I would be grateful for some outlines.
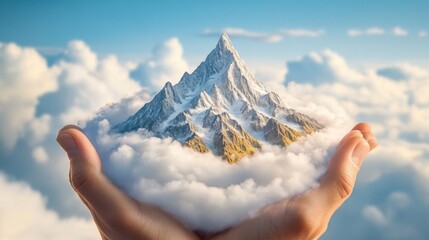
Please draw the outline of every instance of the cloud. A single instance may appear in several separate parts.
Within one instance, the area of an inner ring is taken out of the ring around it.
[[[57,89],[56,73],[49,68],[44,58],[33,49],[19,46],[13,43],[7,43],[5,44],[0,44],[0,88],[2,92],[0,99],[0,145],[9,150],[13,148],[18,138],[23,132],[25,127],[35,116],[35,112],[40,96]]]
[[[320,53],[312,52],[297,60],[287,62],[287,74],[284,82],[308,83],[318,85],[329,82],[340,81],[355,81],[361,79],[362,75],[357,71],[351,68],[347,63],[343,57],[329,49]]]
[[[397,36],[406,36],[408,35],[408,31],[398,26],[396,28],[395,26],[392,30],[392,33]]]
[[[69,235],[76,239],[95,239],[97,233],[81,204],[67,183],[68,160],[53,141],[58,128],[64,124],[97,115],[85,126],[92,132],[120,122],[140,108],[152,96],[129,75],[135,67],[120,61],[114,56],[100,57],[83,42],[79,41],[69,45],[64,53],[48,65],[46,59],[31,47],[24,47],[11,43],[0,43],[0,89],[6,89],[0,98],[1,144],[9,149],[8,153],[1,151],[0,167],[10,175],[27,183],[8,180],[0,172],[0,186],[4,193],[0,197],[0,224],[0,239],[31,239],[27,232],[37,239],[66,239]],[[429,94],[429,69],[408,63],[389,64],[356,69],[343,56],[331,50],[308,53],[300,59],[289,60],[285,66],[280,65],[265,67],[255,62],[255,75],[266,83],[284,99],[287,105],[333,126],[351,124],[358,121],[370,122],[381,144],[366,161],[362,167],[354,193],[334,216],[323,239],[426,239],[429,233],[426,222],[429,211],[429,165],[427,161],[429,157]],[[98,145],[109,145],[111,151],[104,160],[109,166],[112,177],[139,180],[130,191],[138,198],[157,199],[187,191],[180,197],[204,200],[194,207],[208,207],[206,193],[219,201],[218,208],[226,198],[238,201],[227,210],[233,212],[241,200],[247,207],[258,205],[250,194],[255,192],[268,197],[263,201],[269,201],[282,196],[274,194],[289,194],[303,188],[297,181],[311,182],[319,174],[314,167],[324,161],[330,153],[323,150],[335,143],[344,130],[338,130],[324,143],[321,138],[307,139],[310,146],[320,146],[320,150],[303,148],[289,149],[289,153],[276,148],[263,150],[264,164],[257,158],[254,164],[268,174],[256,177],[254,181],[246,181],[245,175],[252,173],[252,165],[228,171],[223,182],[215,181],[206,173],[214,164],[215,156],[209,156],[207,165],[200,164],[194,168],[185,168],[188,161],[201,156],[167,140],[151,138],[143,140],[132,134],[123,138],[112,136],[101,138],[103,132],[91,138]],[[138,157],[143,151],[148,155],[146,165],[130,174],[131,165],[136,161],[143,161]],[[276,157],[282,154],[289,154],[292,172],[285,172],[283,162]],[[174,151],[192,156],[188,159],[179,159],[179,166],[171,159]],[[268,162],[277,167],[274,173],[285,178],[279,181],[272,177]],[[287,177],[296,171],[308,173],[295,179]],[[140,188],[152,185],[156,187],[146,194]],[[243,206],[236,219],[247,216]],[[235,181],[228,191],[224,190],[228,180]],[[175,214],[185,216],[178,209],[169,209]],[[168,198],[160,203],[168,207],[171,203]],[[21,212],[14,206],[22,206],[29,211]],[[147,174],[148,178],[138,178],[139,172]],[[159,154],[165,162],[155,161]],[[168,182],[166,178],[172,176],[177,180]],[[12,220],[4,223],[6,214]],[[166,146],[172,151],[161,151]],[[106,106],[96,114],[96,109]],[[12,148],[18,140],[19,147]],[[309,152],[301,156],[297,152]],[[122,166],[114,171],[113,166]]]
[[[324,34],[325,34],[325,30],[321,29],[317,30],[301,29],[284,29],[279,31],[282,35],[290,37],[319,37]]]
[[[86,213],[84,209],[68,185],[68,161],[65,155],[60,150],[54,140],[58,129],[66,124],[81,122],[93,115],[101,107],[127,97],[140,93],[143,99],[147,94],[136,80],[129,77],[131,69],[128,63],[121,62],[113,55],[100,58],[83,41],[71,41],[64,52],[54,61],[48,65],[46,59],[33,48],[19,46],[13,43],[7,44],[0,44],[0,87],[3,91],[0,100],[0,148],[8,151],[1,151],[0,168],[18,178],[32,183],[32,186],[41,191],[49,198],[48,204],[61,214],[69,215]],[[126,109],[135,110],[134,102],[130,102]],[[55,181],[46,181],[46,179],[55,179]]]
[[[339,210],[331,221],[327,232],[321,239],[424,239],[429,233],[424,223],[429,210],[429,203],[427,183],[429,179],[429,165],[426,160],[429,156],[428,135],[429,124],[425,119],[429,118],[429,98],[423,93],[429,86],[429,76],[427,68],[406,63],[401,63],[390,65],[369,67],[362,70],[357,70],[352,67],[340,56],[336,53],[336,58],[343,59],[343,64],[332,66],[321,51],[320,53],[310,54],[298,60],[289,61],[286,79],[290,79],[289,74],[300,80],[295,82],[285,81],[286,90],[289,95],[298,96],[303,103],[307,101],[316,102],[339,115],[335,108],[344,108],[349,116],[356,121],[370,122],[379,141],[379,146],[364,163],[358,179],[358,183],[353,194],[346,204]],[[355,81],[348,81],[345,69],[357,73]],[[312,83],[308,78],[312,78],[317,83]],[[299,75],[300,72],[306,72],[304,76]],[[294,67],[297,62],[299,67]]]
[[[251,31],[241,28],[224,28],[220,30],[216,30],[208,29],[203,30],[202,35],[208,36],[219,37],[223,33],[227,33],[229,36],[234,37],[246,38],[251,39],[258,40],[270,43],[280,42],[286,37],[319,37],[324,34],[325,34],[325,30],[322,29],[314,30],[300,28],[294,29],[282,29],[277,32],[273,33],[267,33],[263,32]]]
[[[55,115],[59,121],[59,125],[71,123],[75,123],[80,120],[84,120],[90,116],[97,109],[106,104],[116,102],[122,98],[131,96],[138,92],[142,89],[139,83],[129,76],[130,68],[124,63],[119,62],[116,56],[110,55],[101,59],[82,41],[75,40],[70,42],[63,57],[51,67],[59,73],[58,78],[58,89],[50,94],[45,95],[40,99],[40,103],[38,107],[40,114],[46,114]]]
[[[364,29],[365,30],[357,29],[350,29],[347,31],[347,35],[351,37],[355,37],[365,35],[383,35],[385,34],[385,30],[381,28],[377,27],[370,27],[372,28]]]
[[[418,32],[418,36],[423,38],[428,36],[428,32],[426,31],[425,31],[422,30]]]
[[[182,76],[189,68],[187,61],[183,57],[183,48],[180,42],[177,38],[172,38],[155,47],[151,58],[139,64],[135,70],[131,72],[131,76],[136,79],[139,80],[142,85],[156,91],[160,90],[164,85],[168,81],[174,84],[179,81]]]
[[[346,131],[341,124],[335,123],[327,129],[313,134],[290,146],[286,149],[275,146],[264,146],[260,153],[252,157],[244,159],[238,164],[233,166],[226,163],[221,158],[210,154],[200,154],[170,139],[161,139],[153,137],[143,130],[131,133],[121,134],[109,134],[110,127],[116,122],[117,115],[121,113],[124,102],[104,109],[101,114],[87,124],[86,133],[96,145],[97,149],[102,149],[103,169],[112,181],[136,199],[160,206],[193,229],[198,229],[208,231],[218,231],[237,223],[248,217],[267,204],[302,191],[313,185],[322,172],[324,164],[329,156],[332,147]]]
[[[397,64],[378,68],[377,70],[377,74],[384,77],[390,78],[390,79],[399,81],[404,80],[415,79],[428,78],[429,76],[429,70],[421,67],[416,66],[406,63],[399,63]]]
[[[273,43],[274,42],[278,42],[283,40],[283,36],[280,34],[276,33],[272,34],[260,32],[250,31],[245,29],[239,28],[223,28],[225,29],[217,30],[207,29],[203,30],[202,34],[207,36],[211,36],[218,37],[223,33],[227,33],[230,37],[237,37],[253,39],[260,40],[267,42]]]
[[[34,148],[32,152],[32,155],[35,161],[39,163],[44,163],[48,162],[48,156],[44,148],[39,146],[39,147]]]
[[[387,221],[386,218],[382,212],[376,206],[368,205],[370,206],[366,206],[363,210],[363,216],[369,221],[379,226],[383,226],[386,225]]]
[[[60,218],[55,211],[46,208],[46,199],[38,192],[31,188],[28,184],[21,182],[8,180],[4,173],[0,171],[0,187],[2,190],[2,194],[0,194],[0,240],[15,240],[26,239],[30,240],[61,239],[67,240],[68,239],[95,239],[99,238],[97,229],[92,221],[88,219],[74,217],[68,218]]]

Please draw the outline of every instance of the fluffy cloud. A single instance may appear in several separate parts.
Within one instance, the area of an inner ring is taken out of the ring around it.
[[[152,54],[152,58],[138,65],[136,69],[131,73],[132,77],[139,80],[142,85],[157,91],[161,89],[164,85],[168,81],[174,84],[179,81],[184,72],[189,69],[187,62],[183,57],[183,48],[180,42],[177,38],[171,38],[156,47]]]
[[[428,36],[428,35],[427,31],[424,31],[422,30],[418,32],[418,36],[423,38]]]
[[[3,91],[0,100],[0,147],[9,151],[0,151],[1,155],[0,168],[18,178],[32,183],[33,187],[40,190],[49,198],[49,205],[62,214],[70,215],[84,213],[79,201],[68,187],[68,161],[66,157],[60,150],[54,140],[58,129],[65,124],[74,123],[94,115],[97,109],[109,103],[117,102],[125,97],[131,96],[138,92],[144,98],[146,93],[137,81],[129,77],[131,68],[128,64],[120,62],[114,55],[100,58],[83,41],[72,41],[61,55],[48,65],[47,60],[33,48],[19,46],[15,44],[0,44],[0,87]],[[135,106],[131,102],[127,109],[135,110]],[[45,179],[56,179],[49,182]],[[20,143],[14,148],[15,142]]]
[[[380,66],[358,70],[351,67],[338,54],[331,54],[335,58],[342,59],[342,64],[335,65],[329,64],[329,58],[320,58],[325,54],[321,52],[316,54],[310,54],[297,61],[287,62],[288,70],[285,83],[287,94],[298,97],[304,102],[308,101],[315,102],[339,114],[337,109],[345,108],[347,114],[357,121],[366,121],[371,123],[379,141],[379,147],[367,160],[362,168],[355,191],[350,199],[338,212],[331,221],[330,226],[322,239],[424,239],[429,233],[426,227],[422,224],[429,213],[429,207],[428,188],[426,183],[429,179],[429,165],[427,161],[429,154],[429,130],[429,124],[426,120],[429,116],[429,98],[423,93],[429,86],[429,78],[428,69],[407,63],[399,63],[394,65]],[[356,73],[353,81],[347,80],[350,74],[342,74],[345,72]],[[306,76],[301,76],[295,72],[305,72]]]
[[[243,159],[236,165],[229,165],[220,158],[211,154],[200,154],[170,139],[159,139],[142,130],[133,133],[121,134],[109,134],[110,127],[118,122],[118,114],[122,115],[122,109],[127,103],[119,103],[103,109],[96,119],[87,124],[86,133],[101,151],[104,171],[116,184],[136,199],[158,205],[181,220],[191,228],[209,231],[219,231],[248,217],[267,204],[302,191],[313,185],[323,171],[323,166],[329,156],[330,150],[346,131],[338,122],[322,131],[313,134],[286,149],[273,146],[264,146],[260,153],[252,157]]]
[[[116,57],[111,55],[99,60],[96,54],[92,52],[90,48],[80,41],[72,41],[69,45],[66,51],[65,57],[52,67],[60,72],[58,80],[59,82],[59,90],[51,94],[60,101],[54,104],[62,108],[59,117],[62,123],[71,123],[88,118],[95,110],[106,104],[118,101],[122,98],[131,96],[141,90],[140,84],[134,80],[130,78],[129,73],[130,69],[124,64],[120,63]],[[47,100],[41,103],[40,109],[44,108],[43,104],[51,104],[51,101]]]
[[[2,92],[0,99],[0,147],[2,146],[6,149],[12,149],[20,135],[22,135],[26,125],[35,117],[36,108],[40,96],[57,89],[56,74],[48,66],[45,59],[32,48],[21,47],[13,43],[0,44],[0,88]]]
[[[2,190],[0,197],[0,240],[17,240],[24,239],[33,240],[56,239],[95,239],[99,238],[97,229],[91,220],[87,219],[74,217],[68,218],[60,218],[56,212],[46,208],[46,199],[38,192],[33,189],[26,183],[8,180],[4,173],[0,171],[0,187]]]
[[[407,63],[401,63],[397,64],[378,68],[377,70],[377,74],[384,77],[394,80],[400,81],[402,80],[417,79],[421,79],[428,78],[429,76],[429,70],[421,67],[412,65]]]
[[[343,57],[336,53],[330,50],[326,50],[320,53],[312,52],[297,60],[287,62],[287,73],[285,81],[287,83],[292,81],[298,83],[308,83],[316,85],[337,81],[357,81],[362,78],[362,74],[349,66]]]
[[[75,239],[96,239],[97,231],[88,220],[76,216],[86,216],[81,204],[67,185],[67,159],[54,142],[56,131],[64,123],[93,116],[96,109],[109,103],[87,127],[91,131],[109,128],[105,118],[112,125],[118,123],[141,107],[151,96],[144,90],[129,75],[134,68],[121,62],[114,56],[100,58],[84,42],[76,41],[69,44],[65,53],[48,66],[45,59],[32,48],[18,46],[14,44],[0,44],[0,88],[5,90],[0,98],[1,144],[13,151],[7,154],[1,150],[0,167],[16,178],[31,182],[32,187],[40,190],[44,195],[29,188],[27,184],[8,180],[0,173],[0,185],[4,194],[0,195],[0,239],[32,239],[29,234],[36,239],[67,239],[70,235]],[[426,222],[429,211],[429,165],[427,161],[429,157],[429,98],[426,90],[429,86],[429,69],[407,63],[362,69],[355,69],[338,53],[328,50],[309,54],[300,59],[289,61],[286,67],[278,65],[278,71],[272,67],[257,66],[255,75],[262,80],[267,79],[267,84],[283,98],[288,106],[327,122],[333,122],[332,126],[357,121],[371,122],[381,145],[367,160],[363,166],[353,195],[334,216],[326,233],[321,239],[425,239],[429,234]],[[247,207],[255,206],[250,193],[265,191],[263,195],[280,187],[279,193],[286,195],[305,187],[298,185],[287,185],[288,171],[282,181],[260,177],[255,181],[246,181],[245,174],[251,174],[250,164],[234,170],[229,170],[224,182],[217,182],[204,175],[209,167],[213,167],[215,156],[207,156],[208,164],[189,169],[171,163],[171,153],[159,150],[165,146],[181,153],[185,152],[193,159],[179,160],[183,165],[200,155],[169,141],[150,138],[143,140],[131,134],[123,138],[101,134],[102,137],[92,136],[97,145],[106,145],[112,151],[103,157],[113,178],[128,178],[136,183],[130,191],[137,198],[154,201],[164,195],[170,196],[178,191],[205,193],[214,189],[214,199],[233,199],[245,202]],[[314,167],[328,157],[329,153],[323,150],[332,145],[343,132],[339,129],[327,142],[315,143],[316,137],[305,142],[320,146],[320,152],[314,149],[307,155],[297,156],[297,152],[305,152],[307,148],[284,151],[279,149],[265,149],[263,155],[276,167],[287,163],[277,160],[276,155],[288,154],[293,170],[307,172],[308,176],[288,180],[310,182],[319,174]],[[138,169],[152,179],[140,178],[137,170],[130,174],[130,165],[136,161],[144,161],[137,156],[144,150],[148,153],[147,162],[148,169],[163,169],[158,172],[150,172],[146,169]],[[165,191],[154,188],[145,195],[140,187],[153,185]],[[223,190],[227,180],[233,180],[235,176],[235,182],[229,191]],[[267,194],[266,202],[281,196]],[[178,209],[169,209],[176,215],[184,215]],[[23,140],[27,141],[19,142],[19,148],[11,149],[15,142]],[[161,155],[164,162],[155,161],[155,155]],[[160,181],[172,176],[176,182]],[[283,170],[279,167],[274,173],[282,176]],[[247,214],[243,207],[237,219]],[[28,207],[26,211],[18,211],[18,206]],[[201,195],[187,195],[193,199],[199,199]],[[160,203],[169,208],[168,199]],[[268,167],[260,165],[262,171],[269,171]],[[136,95],[116,103],[120,98]],[[69,231],[74,233],[66,236],[61,234]],[[200,207],[207,207],[206,202],[202,201]],[[250,159],[257,165],[261,160]],[[113,166],[122,166],[114,171]],[[244,200],[236,196],[247,196]],[[31,75],[27,69],[33,69]],[[286,78],[285,85],[280,85]]]

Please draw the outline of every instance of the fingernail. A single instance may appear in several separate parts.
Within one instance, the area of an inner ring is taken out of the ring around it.
[[[358,166],[360,166],[367,153],[368,153],[370,148],[368,143],[365,141],[366,142],[359,143],[355,148],[353,152],[351,157],[354,163]]]
[[[78,153],[78,149],[73,139],[69,134],[63,133],[59,135],[58,134],[57,141],[59,144],[67,154],[68,154],[69,158],[77,153]]]

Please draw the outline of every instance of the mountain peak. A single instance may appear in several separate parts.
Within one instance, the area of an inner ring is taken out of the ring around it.
[[[217,47],[218,49],[222,50],[226,50],[235,51],[235,50],[231,41],[227,34],[227,33],[223,32],[218,42]]]
[[[297,140],[297,138],[313,132],[324,127],[315,120],[292,109],[287,108],[277,94],[267,91],[261,82],[257,81],[239,56],[227,34],[223,33],[214,49],[192,74],[184,74],[181,80],[174,86],[168,82],[152,101],[146,104],[135,114],[113,128],[113,132],[131,132],[143,127],[159,138],[170,137],[199,152],[211,151],[231,163],[238,161],[242,157],[254,154],[264,144],[273,144],[285,147]]]

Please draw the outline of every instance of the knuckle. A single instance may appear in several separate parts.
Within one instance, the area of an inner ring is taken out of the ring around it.
[[[90,175],[85,172],[77,171],[79,172],[73,173],[71,174],[69,180],[71,185],[76,192],[80,192],[83,187],[88,184],[90,176]]]
[[[348,174],[340,174],[337,181],[337,189],[341,199],[345,199],[349,197],[351,194],[353,190],[353,182],[352,177]]]

